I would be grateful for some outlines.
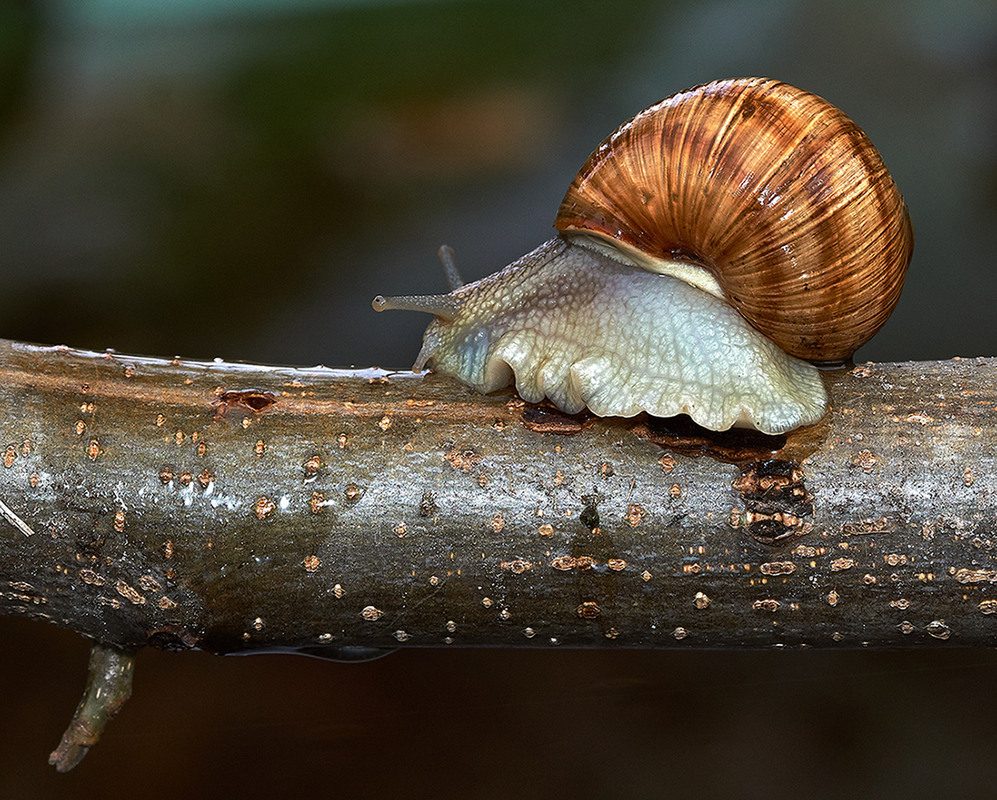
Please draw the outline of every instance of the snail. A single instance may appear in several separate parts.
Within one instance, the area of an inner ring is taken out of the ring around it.
[[[883,325],[898,301],[913,245],[911,222],[899,190],[865,133],[837,108],[816,95],[770,79],[746,78],[717,81],[673,94],[622,125],[594,151],[570,185],[554,221],[558,235],[500,271],[464,286],[447,248],[440,249],[451,292],[443,295],[374,298],[373,308],[418,310],[434,314],[413,369],[433,368],[487,394],[514,381],[518,392],[529,403],[548,399],[567,414],[587,409],[598,416],[688,415],[699,425],[717,431],[740,425],[774,435],[820,421],[829,405],[817,363],[843,363]]]

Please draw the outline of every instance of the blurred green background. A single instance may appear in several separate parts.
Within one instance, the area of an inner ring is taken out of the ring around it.
[[[368,303],[374,294],[441,291],[445,284],[434,251],[447,241],[467,279],[490,273],[549,238],[554,213],[574,173],[597,143],[633,113],[674,91],[719,77],[766,74],[821,94],[844,109],[876,143],[908,202],[916,233],[915,255],[900,306],[858,359],[897,360],[997,354],[992,238],[997,228],[997,5],[987,0],[845,2],[767,1],[341,2],[310,0],[0,0],[0,274],[3,337],[139,353],[310,365],[409,366],[428,318],[404,314],[374,315]],[[298,795],[525,797],[729,796],[833,798],[848,792],[934,798],[993,787],[994,653],[781,652],[777,653],[407,651],[368,665],[340,665],[287,656],[226,659],[145,651],[139,656],[135,696],[78,770],[59,777],[44,763],[74,708],[84,678],[86,643],[49,625],[0,618],[0,797],[97,797],[112,788],[134,789],[147,798]]]

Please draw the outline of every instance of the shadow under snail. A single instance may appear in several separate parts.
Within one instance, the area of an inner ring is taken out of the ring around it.
[[[434,314],[413,370],[431,366],[486,394],[514,382],[519,393],[528,403],[549,400],[568,414],[587,408],[597,416],[688,415],[701,426],[718,431],[741,425],[774,435],[821,420],[829,403],[816,363],[843,363],[882,326],[898,301],[914,240],[905,204],[876,149],[854,122],[822,98],[774,80],[747,78],[712,82],[668,97],[625,123],[595,150],[569,187],[554,222],[559,235],[500,271],[464,286],[447,247],[440,250],[452,292],[444,295],[374,298],[374,309],[416,309]]]

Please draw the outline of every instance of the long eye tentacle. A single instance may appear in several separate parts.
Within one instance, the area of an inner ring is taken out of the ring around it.
[[[373,299],[372,306],[375,311],[394,310],[412,310],[432,314],[447,322],[452,322],[459,311],[460,303],[452,294],[441,294],[439,295],[417,295],[387,296],[379,295]],[[453,248],[447,245],[442,245],[438,252],[451,292],[464,286],[464,282],[456,268]]]
[[[459,310],[459,303],[457,299],[449,295],[421,295],[387,296],[379,295],[372,300],[373,310],[380,312],[386,310],[409,310],[430,313],[448,322],[454,320]]]

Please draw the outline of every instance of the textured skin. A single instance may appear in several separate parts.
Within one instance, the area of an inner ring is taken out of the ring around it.
[[[460,308],[453,322],[435,319],[427,329],[417,368],[430,361],[435,369],[486,393],[507,385],[514,377],[517,390],[526,401],[537,402],[545,397],[570,414],[587,407],[598,416],[633,416],[643,411],[663,417],[686,413],[704,427],[720,431],[735,425],[754,427],[766,433],[779,433],[820,420],[827,408],[827,395],[816,367],[786,354],[752,327],[728,303],[670,276],[652,273],[586,245],[584,239],[558,238],[547,242],[501,271],[451,293]]]

